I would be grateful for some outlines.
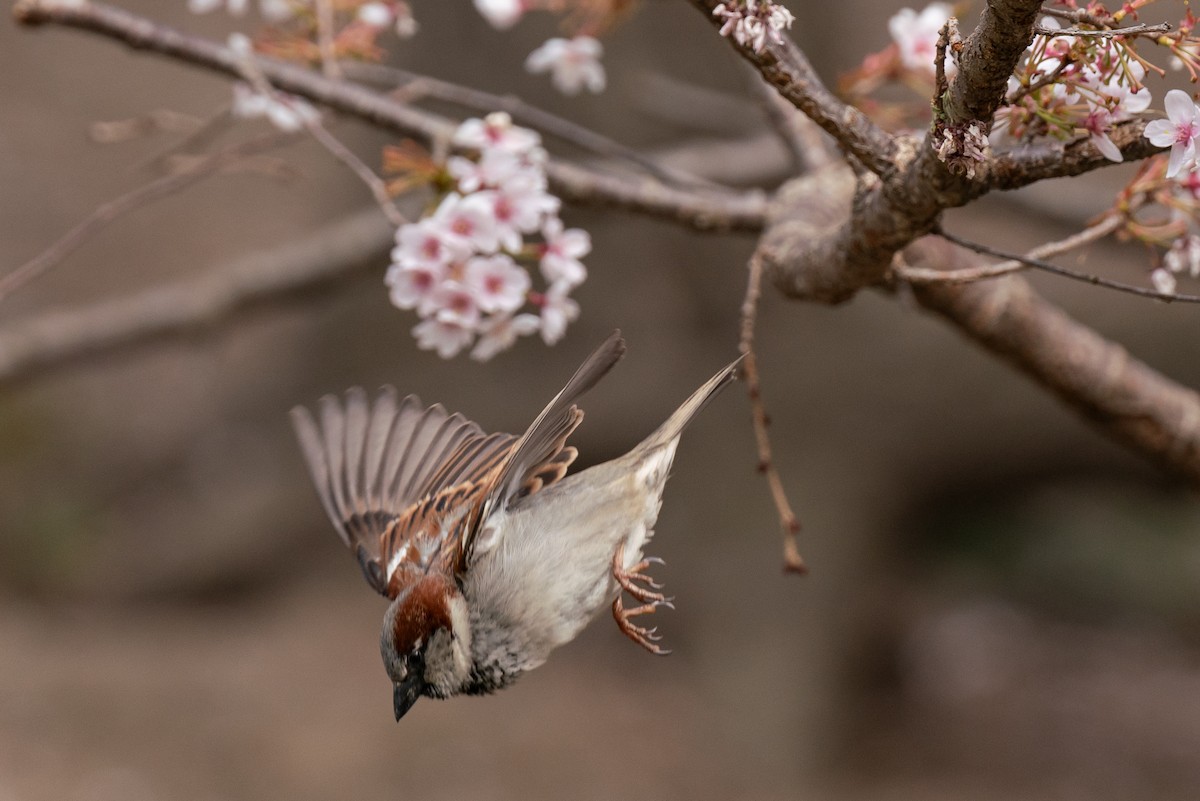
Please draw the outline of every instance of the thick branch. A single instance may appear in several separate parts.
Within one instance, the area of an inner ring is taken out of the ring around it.
[[[376,266],[390,245],[393,229],[374,208],[354,217],[332,224],[307,239],[260,254],[251,254],[216,272],[83,308],[52,311],[12,324],[0,331],[0,385],[9,384],[53,368],[171,336],[178,336],[213,329],[235,314],[261,308],[317,290],[355,270]]]
[[[929,285],[912,287],[917,300],[1048,389],[1108,435],[1200,486],[1200,394],[1174,383],[1037,295],[1024,278],[1010,276],[996,280],[966,285]],[[905,252],[912,263],[960,261],[963,266],[975,260],[964,251],[931,237],[913,244]]]
[[[856,108],[841,101],[826,88],[801,50],[789,38],[777,43],[768,41],[761,53],[730,38],[729,42],[781,95],[825,130],[870,171],[880,176],[891,171],[892,137]],[[690,0],[718,29],[722,22],[713,16],[713,9],[722,4],[721,0]]]
[[[1041,8],[1041,0],[988,0],[977,27],[964,43],[960,58],[962,67],[943,100],[942,109],[951,125],[975,120],[987,122],[1003,99],[1009,78],[1022,54],[1032,39],[1034,25]]]
[[[630,209],[704,230],[754,229],[761,225],[766,203],[761,196],[728,192],[689,190],[668,187],[649,179],[624,177],[554,160],[546,166],[552,192],[576,202]],[[217,42],[185,34],[126,11],[97,3],[65,3],[52,0],[20,0],[13,11],[17,21],[29,25],[54,24],[95,32],[135,47],[240,78],[241,66],[237,55]],[[306,68],[261,57],[255,62],[273,86],[427,143],[448,143],[456,125],[441,116],[400,104],[393,99],[359,85],[330,79]]]
[[[951,173],[927,140],[897,136],[891,157],[895,169],[879,177],[871,176],[860,185],[851,205],[845,191],[840,194],[842,216],[833,224],[802,241],[788,228],[796,222],[796,213],[784,201],[777,205],[761,246],[768,274],[779,290],[788,296],[835,304],[847,300],[863,287],[875,284],[883,277],[894,254],[914,239],[931,231],[941,213],[947,208],[962,205],[987,191],[987,183]],[[949,123],[988,122],[1002,98],[1006,80],[1032,36],[1032,27],[1041,0],[989,0],[979,25],[965,43],[957,77],[947,94]]]
[[[1017,189],[1045,179],[1075,176],[1112,165],[1084,136],[1065,143],[1051,140],[1020,146],[1015,150],[995,156],[987,167],[987,180],[990,188],[1004,190]],[[1120,150],[1126,161],[1136,161],[1164,152],[1164,148],[1153,145],[1143,136],[1148,119],[1139,117],[1115,125],[1108,136]]]

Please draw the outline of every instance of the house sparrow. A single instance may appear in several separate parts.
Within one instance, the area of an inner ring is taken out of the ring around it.
[[[422,695],[438,698],[496,691],[545,661],[551,650],[572,640],[604,604],[610,602],[619,629],[645,649],[662,655],[656,634],[632,621],[671,603],[645,571],[655,559],[643,558],[681,432],[696,413],[734,377],[740,358],[721,370],[693,394],[658,429],[626,455],[564,478],[578,451],[564,443],[584,417],[573,402],[597,383],[625,353],[625,343],[616,331],[585,362],[522,436],[484,432],[478,425],[437,405],[426,408],[412,395],[398,401],[394,388],[384,387],[372,403],[361,388],[348,389],[343,402],[330,395],[319,400],[319,424],[303,406],[292,409],[292,418],[320,499],[344,543],[354,551],[370,587],[391,600],[380,632],[383,662],[393,685],[394,714],[398,721]],[[640,603],[629,609],[622,603],[622,590]]]

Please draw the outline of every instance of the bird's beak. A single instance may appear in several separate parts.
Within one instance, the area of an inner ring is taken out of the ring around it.
[[[411,673],[403,682],[395,683],[393,697],[395,718],[397,722],[408,712],[422,694],[424,687],[423,677],[418,673]]]

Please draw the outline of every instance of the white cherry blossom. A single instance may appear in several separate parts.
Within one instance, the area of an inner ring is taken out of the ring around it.
[[[421,305],[444,280],[448,272],[445,266],[436,262],[424,262],[402,266],[396,263],[390,266],[385,278],[385,283],[389,288],[389,296],[392,304],[401,309],[413,309]]]
[[[394,263],[404,265],[434,263],[445,265],[464,259],[470,255],[472,248],[460,238],[456,236],[439,219],[430,218],[402,226],[396,232],[396,246],[391,253],[391,258]]]
[[[603,56],[603,47],[599,41],[589,36],[577,36],[569,40],[557,37],[548,40],[527,57],[524,68],[532,73],[550,72],[552,84],[564,94],[575,95],[585,88],[594,94],[603,91],[606,84],[605,70],[599,59]]]
[[[503,315],[495,315],[484,322],[478,342],[470,354],[472,359],[479,361],[487,361],[500,352],[512,347],[518,337],[533,334],[539,330],[541,323],[539,317],[532,314],[525,313],[513,316]]]
[[[1186,92],[1179,90],[1170,90],[1165,97],[1165,104],[1168,120],[1153,120],[1146,125],[1145,135],[1155,146],[1171,148],[1166,177],[1173,178],[1186,167],[1190,169],[1196,162],[1196,139],[1200,132],[1200,110]]]
[[[412,332],[417,340],[418,347],[425,350],[435,350],[442,359],[450,359],[470,344],[474,336],[474,330],[448,315],[439,314],[422,321],[413,328]]]
[[[569,288],[564,284],[557,284],[551,286],[544,296],[541,308],[541,335],[547,345],[552,345],[561,340],[565,333],[568,324],[578,318],[580,309],[578,303],[568,296]]]
[[[551,284],[561,283],[573,288],[581,283],[587,278],[587,271],[580,259],[591,251],[591,241],[589,233],[581,229],[564,229],[561,219],[555,216],[547,218],[542,227],[542,235],[544,242],[540,265],[542,276]]]
[[[433,216],[440,230],[448,237],[456,240],[456,253],[468,254],[473,252],[492,253],[498,249],[500,242],[500,231],[491,206],[486,199],[474,194],[465,197],[453,192],[445,197]]]
[[[901,63],[908,69],[924,71],[931,75],[935,72],[936,47],[940,29],[953,14],[952,8],[945,3],[935,2],[929,4],[919,13],[910,8],[904,8],[889,19],[888,30],[897,46]],[[945,68],[948,78],[954,74],[956,67],[948,54],[945,61]]]
[[[531,285],[529,274],[515,263],[511,257],[503,254],[490,256],[476,257],[467,261],[464,271],[464,284],[472,291],[479,308],[485,312],[512,313],[524,304]]]
[[[482,119],[474,118],[464,121],[455,132],[452,140],[454,144],[464,147],[473,148],[485,152],[498,149],[518,154],[525,153],[540,145],[541,139],[537,132],[515,125],[507,112],[493,112]]]
[[[418,307],[419,315],[427,317],[436,316],[439,320],[453,322],[470,330],[474,329],[481,317],[479,305],[474,292],[467,286],[460,282],[451,279],[443,281],[424,297]]]

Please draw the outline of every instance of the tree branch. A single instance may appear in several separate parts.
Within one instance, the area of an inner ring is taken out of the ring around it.
[[[870,171],[880,176],[892,172],[893,138],[858,109],[843,102],[827,89],[801,50],[790,40],[785,38],[781,43],[768,42],[760,53],[730,37],[728,41],[781,95],[825,130]],[[718,29],[722,22],[713,16],[713,9],[722,4],[721,0],[690,0]]]
[[[977,342],[1050,390],[1104,433],[1155,462],[1200,486],[1200,395],[1164,377],[1129,354],[1124,348],[1107,340],[1040,297],[1025,280],[1015,275],[996,280],[964,285],[933,284],[913,287],[914,296],[922,306],[939,314]],[[926,237],[905,250],[910,263],[941,264],[945,267],[967,266],[975,257],[935,237]]]
[[[808,207],[797,192],[782,193],[760,245],[769,277],[785,296],[835,304],[850,299],[859,289],[880,282],[896,252],[916,238],[931,231],[944,209],[962,205],[988,191],[987,183],[951,173],[927,138],[895,137],[891,158],[895,168],[883,175],[868,176],[852,189],[840,178],[836,192],[826,197],[841,213],[824,215],[827,224],[819,228],[798,218]],[[1006,80],[1032,36],[1033,23],[1040,5],[1040,0],[989,0],[978,26],[964,44],[958,74],[943,98],[945,119],[938,126],[989,120],[1003,97]],[[803,239],[795,234],[804,228]]]
[[[767,204],[761,194],[672,188],[650,179],[617,175],[553,159],[546,167],[551,190],[566,201],[634,210],[701,230],[754,230],[762,225]],[[236,53],[213,41],[186,34],[118,8],[93,2],[77,3],[58,0],[20,0],[13,9],[16,21],[31,26],[52,24],[94,32],[137,48],[240,78],[242,65]],[[306,68],[259,56],[255,62],[272,86],[429,144],[448,144],[457,125],[444,117],[404,105],[360,85],[330,79]]]
[[[354,271],[377,265],[390,246],[394,230],[375,208],[330,225],[307,238],[266,252],[247,255],[218,271],[78,309],[50,311],[0,328],[0,385],[6,385],[83,360],[169,337],[211,330],[238,314],[261,309],[319,290]]]

